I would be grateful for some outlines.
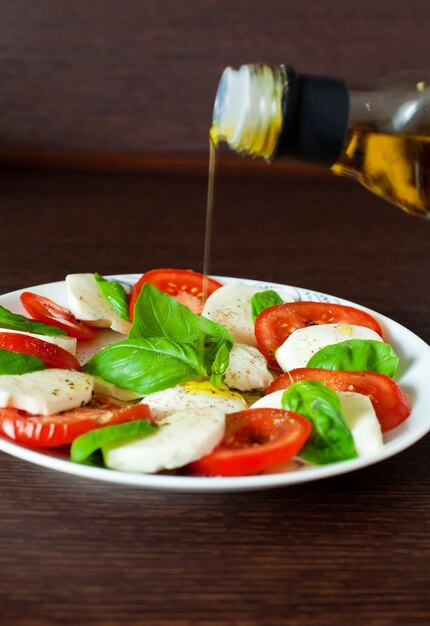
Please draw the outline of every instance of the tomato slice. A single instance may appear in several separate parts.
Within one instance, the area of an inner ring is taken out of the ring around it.
[[[130,296],[129,307],[129,314],[131,319],[133,319],[134,307],[143,285],[149,283],[160,290],[170,295],[189,308],[194,314],[201,314],[206,299],[215,291],[223,285],[215,280],[204,276],[203,274],[189,270],[185,270],[164,268],[162,269],[157,269],[146,272],[142,276],[132,288]]]
[[[255,323],[255,333],[259,349],[273,368],[279,369],[275,356],[276,351],[295,330],[317,324],[343,323],[368,327],[382,336],[382,331],[380,325],[370,314],[350,306],[336,304],[316,302],[292,302],[269,307],[261,312],[257,317]]]
[[[369,397],[381,426],[382,432],[387,432],[402,423],[410,414],[411,410],[408,402],[402,390],[390,377],[380,373],[365,371],[338,371],[315,368],[297,368],[280,376],[273,381],[266,391],[266,394],[287,388],[291,384],[301,380],[314,380],[323,382],[335,391],[347,391],[360,393]]]
[[[98,330],[79,321],[66,309],[46,297],[29,292],[22,292],[20,299],[26,311],[32,318],[47,324],[63,329],[71,336],[77,339],[82,340],[92,339],[98,335]]]
[[[151,412],[148,405],[142,404],[122,406],[116,402],[103,396],[95,396],[90,405],[69,410],[62,413],[46,416],[36,416],[14,408],[0,408],[0,434],[16,442],[33,447],[56,447],[70,444],[80,435],[94,429],[119,423],[140,419],[151,419]]]
[[[35,356],[41,360],[47,368],[55,368],[81,371],[81,367],[76,357],[62,348],[49,342],[23,334],[10,332],[0,332],[0,348],[8,351],[27,354]]]
[[[195,472],[204,475],[233,476],[245,475],[261,471],[291,459],[303,446],[311,432],[311,424],[306,418],[293,412],[280,409],[262,408],[250,409],[226,415],[226,430],[223,440],[213,452],[188,466]]]

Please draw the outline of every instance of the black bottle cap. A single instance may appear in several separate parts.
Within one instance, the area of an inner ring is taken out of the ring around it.
[[[274,158],[284,155],[290,156],[296,159],[316,164],[330,167],[337,161],[345,141],[349,114],[349,94],[345,83],[338,79],[300,74],[295,72],[292,68],[286,67],[287,79],[283,102],[283,125]]]

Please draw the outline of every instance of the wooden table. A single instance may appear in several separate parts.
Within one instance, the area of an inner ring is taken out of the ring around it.
[[[395,458],[356,473],[309,484],[263,492],[206,495],[157,492],[87,480],[55,472],[0,454],[0,622],[6,626],[116,626],[255,625],[358,626],[428,625],[430,621],[430,546],[429,437]],[[269,167],[266,175],[225,175],[218,182],[212,273],[269,279],[340,295],[385,313],[430,342],[430,224],[407,216],[350,182],[329,176],[272,176]],[[202,268],[206,175],[159,173],[85,173],[5,170],[1,175],[0,292],[63,278],[69,272],[96,271],[103,273],[139,272],[159,266]]]

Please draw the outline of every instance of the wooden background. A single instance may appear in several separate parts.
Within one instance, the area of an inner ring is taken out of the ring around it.
[[[266,0],[262,2],[239,0],[120,0],[61,0],[3,0],[0,4],[0,145],[3,158],[41,150],[77,152],[103,152],[140,155],[195,153],[207,154],[207,138],[216,88],[224,66],[261,61],[272,63],[287,62],[302,71],[338,75],[358,82],[403,69],[429,69],[430,49],[429,25],[430,7],[428,0],[392,0],[385,2],[370,0]]]
[[[160,266],[190,267],[201,271],[207,179],[207,136],[217,82],[224,65],[254,61],[287,62],[304,71],[340,75],[358,81],[405,68],[430,70],[429,0],[295,0],[183,0],[0,0],[0,293],[63,278],[68,272],[130,273]],[[194,495],[151,492],[67,476],[0,454],[0,626],[412,626],[430,624],[430,458],[428,437],[384,463],[329,480],[260,493]],[[342,296],[386,314],[430,342],[429,224],[406,215],[349,180],[298,169],[268,179],[283,166],[262,164],[264,177],[241,172],[218,177],[211,272],[295,284]],[[123,172],[53,171],[14,167],[13,163],[73,168],[148,168],[165,171]],[[237,168],[259,168],[255,161],[231,157]]]

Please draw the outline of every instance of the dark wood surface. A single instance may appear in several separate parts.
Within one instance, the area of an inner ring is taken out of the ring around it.
[[[335,75],[359,82],[407,69],[428,71],[430,6],[427,0],[376,2],[372,0],[267,0],[260,2],[245,0],[144,0],[82,0],[78,2],[51,0],[1,0],[0,9],[0,148],[39,148],[125,152],[206,152],[208,131],[217,84],[224,66],[255,62],[287,63],[304,72]]]
[[[6,626],[122,626],[228,626],[404,626],[428,625],[430,618],[430,496],[429,492],[430,450],[428,437],[393,459],[355,473],[309,484],[263,492],[212,495],[157,492],[96,482],[61,474],[0,454],[0,623]],[[282,281],[339,295],[383,312],[430,342],[429,242],[430,224],[407,216],[349,181],[331,177],[272,176],[268,167],[267,173],[251,176],[223,175],[218,182],[212,273]],[[138,272],[158,266],[190,267],[199,270],[202,264],[206,175],[179,173],[84,173],[4,170],[1,174],[0,292],[63,278],[67,272],[98,271],[103,273]]]

